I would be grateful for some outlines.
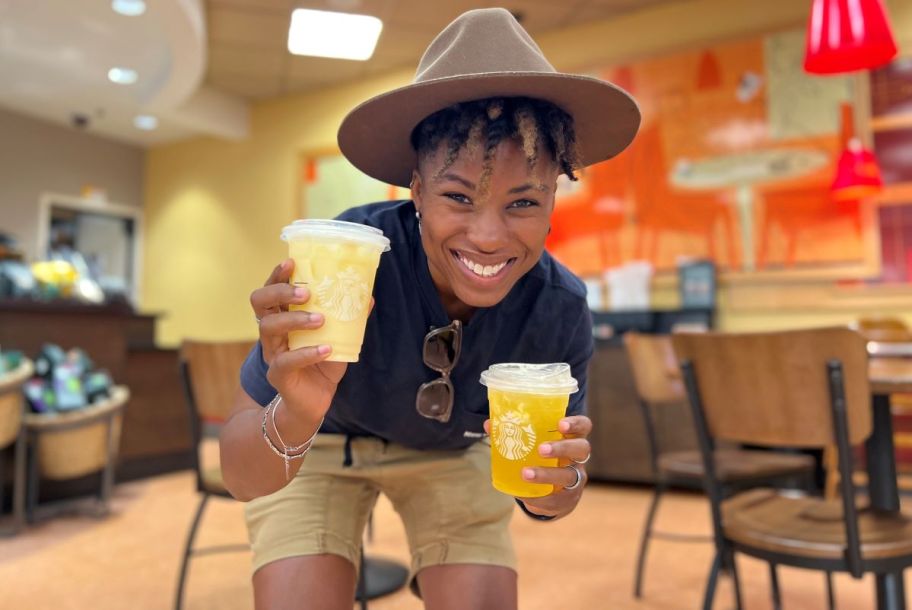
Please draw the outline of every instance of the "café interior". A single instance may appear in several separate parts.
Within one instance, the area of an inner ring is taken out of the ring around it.
[[[227,490],[220,471],[218,437],[238,392],[240,366],[260,335],[249,297],[289,253],[279,231],[297,219],[330,219],[358,204],[410,198],[409,189],[370,178],[343,157],[336,135],[345,114],[366,99],[412,82],[419,59],[436,34],[465,11],[502,5],[528,33],[557,70],[608,80],[634,97],[642,118],[632,143],[617,156],[578,171],[578,181],[559,179],[545,249],[584,284],[594,337],[584,404],[592,426],[584,492],[575,511],[551,524],[528,518],[517,506],[509,526],[517,556],[518,606],[524,610],[905,609],[912,550],[912,6],[910,0],[516,0],[500,3],[457,0],[8,0],[0,3],[0,609],[254,609],[250,546],[243,505]],[[353,608],[414,610],[426,606],[408,587],[409,546],[401,518],[381,494],[366,528]],[[297,30],[316,14],[362,18],[318,35]],[[316,38],[333,43],[330,51],[310,48]]]

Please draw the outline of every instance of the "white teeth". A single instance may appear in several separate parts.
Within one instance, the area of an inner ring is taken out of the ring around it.
[[[458,257],[461,263],[475,274],[484,277],[492,277],[501,271],[506,265],[508,261],[505,261],[496,265],[482,265],[469,260],[464,256],[460,254]]]

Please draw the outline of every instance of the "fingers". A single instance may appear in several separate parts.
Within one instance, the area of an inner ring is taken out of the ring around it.
[[[276,283],[254,290],[250,297],[250,302],[257,317],[262,319],[267,315],[287,310],[289,304],[304,304],[310,299],[310,291],[304,286],[293,286],[287,283]]]
[[[581,415],[569,416],[561,419],[558,425],[558,430],[566,437],[575,437],[586,438],[592,432],[592,422],[587,416]]]
[[[279,353],[275,357],[270,364],[267,377],[271,382],[274,377],[279,379],[298,369],[314,365],[326,359],[331,352],[331,347],[327,345],[305,347]]]
[[[284,260],[274,268],[264,284],[264,286],[268,286],[272,284],[281,283],[287,283],[293,270],[294,264],[294,260],[289,258]]]
[[[539,456],[550,458],[558,458],[567,461],[572,461],[580,463],[586,461],[589,457],[591,450],[591,446],[588,440],[584,438],[573,438],[562,440],[542,443],[538,448]]]
[[[483,428],[485,433],[490,436],[491,430],[491,420],[487,418],[483,424]]]
[[[310,330],[318,328],[322,326],[324,322],[324,318],[322,314],[302,311],[289,311],[271,314],[264,316],[260,323],[260,332],[262,338],[276,336],[283,337],[293,330]]]
[[[579,472],[580,480],[580,486],[572,491],[578,491],[585,483],[587,479],[584,467],[577,465],[563,467],[524,467],[522,470],[522,478],[527,481],[542,484],[550,484],[554,486],[556,491],[572,486],[577,482],[577,471]]]

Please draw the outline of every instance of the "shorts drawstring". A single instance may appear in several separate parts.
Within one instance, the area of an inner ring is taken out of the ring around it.
[[[351,467],[353,462],[352,457],[351,444],[353,436],[347,434],[345,438],[344,449],[344,458],[342,466],[345,467]]]

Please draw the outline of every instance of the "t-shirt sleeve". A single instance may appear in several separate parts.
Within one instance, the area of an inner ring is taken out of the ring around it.
[[[579,384],[579,391],[571,396],[567,411],[567,415],[577,415],[586,413],[586,400],[589,362],[593,354],[594,348],[594,341],[592,333],[592,318],[587,304],[583,302],[577,322],[572,334],[572,339],[569,351],[564,361],[570,364],[572,374]]]
[[[240,375],[240,385],[251,398],[262,406],[266,406],[276,396],[277,392],[267,380],[267,373],[268,367],[264,360],[261,343],[257,342],[248,355],[241,368]]]

